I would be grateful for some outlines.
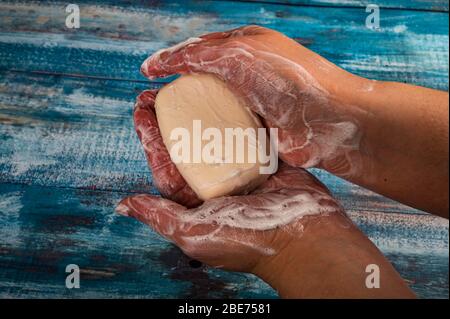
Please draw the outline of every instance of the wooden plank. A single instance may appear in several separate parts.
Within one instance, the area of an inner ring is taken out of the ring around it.
[[[439,13],[402,11],[382,13],[383,29],[371,34],[361,26],[367,14],[361,9],[309,8],[266,4],[255,10],[255,4],[243,3],[230,4],[189,1],[185,3],[166,2],[157,6],[129,7],[124,4],[98,6],[82,2],[82,29],[76,31],[64,29],[64,4],[0,3],[0,68],[78,74],[82,78],[0,71],[0,182],[7,183],[0,186],[0,296],[69,297],[140,297],[194,296],[215,297],[274,297],[273,291],[250,276],[203,269],[191,270],[187,259],[141,225],[114,215],[111,208],[127,192],[156,192],[131,123],[131,111],[135,95],[146,87],[159,85],[141,80],[137,70],[141,61],[149,53],[194,34],[258,22],[296,36],[298,41],[304,43],[350,70],[382,79],[405,81],[443,89],[448,88],[448,17]],[[349,184],[318,170],[313,170],[341,200],[355,221],[388,256],[421,297],[448,297],[448,221],[429,216]],[[69,291],[64,287],[64,265],[74,262],[83,267],[87,290]],[[300,37],[298,29],[312,37]],[[111,80],[113,78],[129,79],[134,81]],[[84,78],[88,75],[107,79]],[[360,44],[354,39],[365,39]]]
[[[132,110],[136,94],[148,87],[146,84],[123,81],[70,78],[55,76],[1,72],[0,97],[0,179],[6,182],[108,190],[113,189],[117,190],[154,192],[151,183],[151,175],[147,167],[144,156],[133,127]]]
[[[64,5],[36,3],[0,3],[0,68],[9,70],[42,71],[138,80],[144,80],[139,73],[140,63],[155,50],[174,44],[190,36],[212,31],[223,30],[254,23],[279,30],[351,72],[374,79],[408,82],[444,90],[448,89],[448,17],[447,13],[398,10],[386,10],[381,12],[381,29],[376,32],[365,27],[366,11],[362,8],[325,8],[262,4],[256,9],[253,3],[236,2],[231,7],[228,2],[188,1],[181,3],[166,1],[157,5],[139,7],[81,4],[81,29],[66,29]]]
[[[235,297],[263,298],[276,296],[274,292],[265,284],[252,276],[204,268],[193,269],[189,264],[190,259],[183,255],[179,250],[162,239],[142,224],[114,213],[113,208],[119,199],[126,194],[111,192],[85,191],[70,189],[47,188],[2,184],[0,190],[0,298],[18,297],[37,298],[75,297],[82,298],[135,298],[142,297],[165,298],[184,297],[188,298]],[[69,264],[78,264],[81,270],[81,288],[69,290],[65,286],[65,267]]]
[[[378,5],[380,9],[400,9],[419,10],[442,11],[448,11],[449,7],[449,0],[238,0],[238,1],[258,3],[274,3],[290,5],[310,6],[353,7],[366,7],[369,5]],[[233,0],[218,0],[221,1],[235,2]]]
[[[206,268],[192,268],[187,257],[137,221],[116,215],[112,209],[124,193],[6,184],[0,184],[0,294],[1,298],[22,297],[129,298],[145,297],[230,298],[257,298],[276,297],[275,292],[264,283],[253,276]],[[350,216],[383,251],[413,288],[421,297],[448,298],[448,221],[437,217],[379,213],[375,212],[350,212]],[[65,267],[69,264],[78,264],[81,269],[81,289],[65,289]]]
[[[152,184],[152,176],[146,164],[145,158],[132,124],[132,110],[136,95],[147,87],[146,83],[58,76],[54,75],[29,74],[0,71],[0,76],[3,80],[0,84],[0,182],[62,187],[120,191],[157,193]],[[313,170],[316,175],[329,186],[339,199],[350,209],[361,209],[391,212],[396,211],[415,214],[421,213],[351,184],[320,170]]]

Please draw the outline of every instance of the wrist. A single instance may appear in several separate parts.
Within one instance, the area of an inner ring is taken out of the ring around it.
[[[285,240],[283,247],[275,255],[264,257],[254,268],[252,272],[273,287],[279,294],[283,298],[297,298],[320,297],[321,293],[316,285],[324,285],[325,274],[329,273],[328,269],[343,257],[335,248],[333,241],[349,230],[351,223],[343,213],[339,212],[331,215],[309,216],[302,221],[303,233],[299,235],[290,235]]]
[[[303,233],[287,242],[284,248],[275,255],[265,258],[253,269],[253,273],[271,285],[279,294],[283,298],[414,298],[414,294],[409,288],[392,266],[367,237],[363,235],[343,213],[330,214],[332,215],[310,216],[304,224]],[[367,273],[367,266],[372,264],[379,266],[381,285],[381,289],[371,289],[366,285]]]
[[[358,181],[360,177],[364,177],[371,169],[373,153],[367,139],[370,126],[373,121],[373,114],[366,101],[373,90],[377,90],[378,82],[347,73],[342,76],[342,80],[335,83],[330,91],[331,98],[329,99],[330,107],[334,114],[330,119],[331,123],[330,127],[334,129],[334,139],[338,142],[330,144],[338,146],[332,152],[328,152],[327,157],[323,158],[317,167],[325,170],[334,175],[353,181]],[[330,143],[329,140],[325,140],[325,147]]]

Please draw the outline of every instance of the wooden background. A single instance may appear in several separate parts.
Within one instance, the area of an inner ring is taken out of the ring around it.
[[[204,267],[194,268],[178,249],[167,243],[146,227],[133,220],[115,215],[113,208],[120,198],[128,194],[142,192],[157,193],[133,128],[131,115],[134,98],[144,88],[161,86],[161,82],[149,82],[138,73],[141,62],[154,51],[200,33],[229,29],[248,24],[258,24],[279,30],[349,71],[369,78],[407,82],[448,91],[448,0],[286,0],[256,1],[77,1],[81,11],[81,29],[66,29],[65,24],[67,2],[0,2],[0,298],[84,297],[198,297],[277,297],[273,290],[254,276],[211,269]],[[404,206],[322,172],[313,170],[345,205],[351,217],[383,251],[420,297],[448,298],[449,222]],[[365,7],[370,2],[381,6],[381,28],[376,31],[365,28]],[[81,266],[81,288],[69,290],[65,286],[65,266],[73,263]]]

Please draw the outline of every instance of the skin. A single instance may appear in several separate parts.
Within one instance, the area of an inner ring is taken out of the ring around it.
[[[122,200],[116,210],[122,215],[135,218],[148,225],[168,240],[176,244],[186,254],[211,266],[229,270],[253,273],[267,282],[285,298],[411,298],[415,296],[392,266],[372,243],[348,218],[339,204],[322,183],[305,170],[281,163],[278,172],[250,194],[245,196],[230,196],[213,199],[202,203],[180,175],[163,144],[154,112],[154,102],[157,91],[145,91],[138,97],[134,113],[135,127],[144,149],[155,183],[166,198],[144,194],[128,197]],[[381,289],[367,289],[365,281],[368,274],[365,270],[368,264],[377,264],[380,268]],[[285,216],[301,214],[285,223],[279,223],[280,216],[287,211]]]
[[[414,296],[395,270],[372,243],[349,221],[341,207],[331,196],[324,186],[300,167],[317,167],[404,203],[448,218],[448,93],[400,84],[371,81],[348,73],[278,32],[255,26],[205,35],[186,44],[159,52],[143,62],[142,71],[148,78],[165,77],[170,75],[203,72],[217,75],[262,118],[267,127],[279,128],[279,157],[291,166],[280,165],[280,170],[250,195],[221,197],[202,204],[178,172],[162,142],[153,108],[156,91],[144,91],[138,99],[134,116],[136,129],[142,143],[157,186],[165,198],[143,195],[125,198],[118,207],[118,213],[139,219],[176,244],[188,255],[210,265],[236,271],[253,272],[277,289],[282,297],[361,298],[408,298]],[[367,289],[365,267],[373,263],[380,267],[381,289]],[[263,216],[268,227],[262,230],[256,217],[252,228],[230,222],[236,220],[252,221],[253,216]],[[297,217],[281,225],[275,223],[286,210]]]
[[[159,52],[145,61],[141,70],[149,79],[193,72],[212,73],[224,80],[236,94],[241,96],[252,110],[263,118],[267,126],[279,128],[279,156],[288,164],[299,167],[317,167],[410,206],[448,218],[448,93],[405,84],[373,81],[350,74],[282,34],[272,30],[256,26],[249,26],[244,28],[201,36],[197,42]]]

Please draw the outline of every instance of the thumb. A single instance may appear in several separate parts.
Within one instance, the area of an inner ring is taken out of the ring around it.
[[[167,199],[161,197],[143,194],[132,196],[122,199],[116,208],[116,212],[124,216],[132,217],[148,225],[162,236],[171,241],[176,242],[176,238],[175,237],[182,227],[183,223],[179,218],[180,214],[188,210],[185,207]]]

